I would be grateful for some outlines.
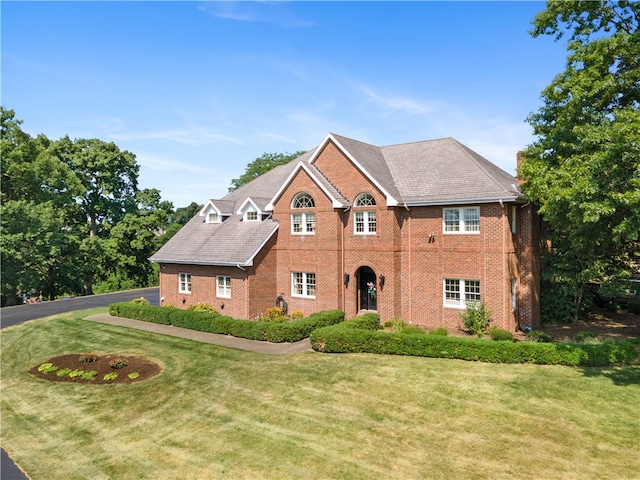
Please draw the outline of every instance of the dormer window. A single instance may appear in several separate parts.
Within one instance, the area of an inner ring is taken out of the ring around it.
[[[376,203],[374,197],[367,193],[363,193],[357,196],[354,205],[354,233],[357,235],[375,235],[377,231],[377,219],[375,207]]]
[[[245,221],[258,221],[258,215],[256,211],[250,211],[252,210],[245,212]]]
[[[214,212],[211,212],[207,214],[206,221],[208,223],[219,223],[220,221],[220,216],[218,213]]]
[[[294,234],[315,234],[315,213],[311,211],[302,211],[300,212],[292,212],[291,217],[291,232]],[[309,210],[315,208],[315,204],[313,199],[308,193],[300,193],[292,200],[291,208],[297,210]]]

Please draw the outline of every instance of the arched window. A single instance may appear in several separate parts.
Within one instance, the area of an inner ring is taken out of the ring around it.
[[[362,194],[358,195],[355,201],[355,207],[375,206],[376,204],[375,200],[373,196],[367,193],[360,193]]]
[[[366,193],[362,193],[356,197],[354,204],[354,233],[358,235],[375,235],[377,230],[377,220],[375,208],[376,203],[374,197],[370,194]]]
[[[309,194],[305,193],[301,193],[295,196],[292,203],[292,209],[297,209],[314,208],[315,204],[313,198]]]
[[[303,212],[291,212],[291,232],[294,234],[314,234],[315,230],[315,212],[305,211]],[[302,209],[309,210],[314,208],[315,206],[313,198],[308,193],[300,193],[294,197],[291,206],[291,208],[295,210]]]

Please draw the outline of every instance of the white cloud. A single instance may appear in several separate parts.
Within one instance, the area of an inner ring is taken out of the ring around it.
[[[223,2],[208,2],[200,5],[198,9],[218,18],[242,22],[266,23],[286,28],[307,28],[313,26],[314,22],[298,17],[292,10],[292,5],[287,2],[250,2],[246,1],[234,2]]]

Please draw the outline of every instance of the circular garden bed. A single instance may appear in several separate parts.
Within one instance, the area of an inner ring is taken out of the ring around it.
[[[52,358],[31,368],[29,372],[36,377],[51,381],[96,384],[111,384],[115,383],[124,384],[136,383],[153,377],[160,373],[161,369],[160,365],[148,359],[141,357],[110,354],[111,355],[100,355],[93,353],[84,353],[80,354],[66,354]]]

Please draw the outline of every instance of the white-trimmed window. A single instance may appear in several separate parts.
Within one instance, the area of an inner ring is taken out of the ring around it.
[[[220,217],[218,213],[214,212],[209,212],[207,215],[206,219],[206,223],[220,223]]]
[[[481,301],[480,292],[480,280],[444,279],[444,305],[448,307],[465,308],[468,303],[476,303]]]
[[[216,291],[217,297],[227,298],[231,298],[231,276],[217,276],[216,282],[217,286],[217,290]]]
[[[447,208],[443,209],[443,232],[447,234],[456,233],[479,233],[480,229],[480,207],[462,207],[460,208]]]
[[[192,290],[191,278],[191,274],[189,273],[180,273],[178,274],[179,278],[179,293],[186,293],[190,294]]]
[[[359,209],[354,210],[354,233],[358,235],[375,235],[377,230],[377,218],[375,209],[362,209],[359,207],[375,207],[376,203],[372,195],[365,193],[361,193],[356,199],[353,206]]]
[[[314,234],[316,225],[315,220],[315,212],[295,212],[291,214],[291,232],[294,234]],[[293,209],[313,209],[315,206],[313,199],[308,193],[299,193],[293,200],[291,207]]]
[[[257,211],[251,210],[250,210],[245,213],[245,221],[258,221],[258,215]]]
[[[315,298],[316,294],[316,273],[296,272],[292,272],[292,296],[299,296]]]

